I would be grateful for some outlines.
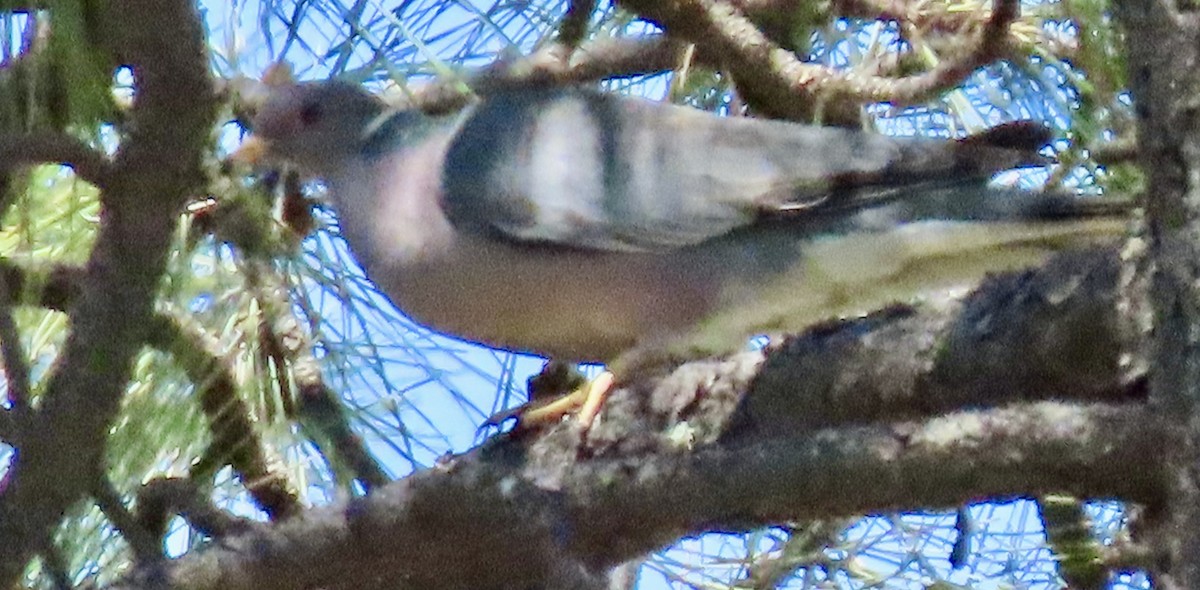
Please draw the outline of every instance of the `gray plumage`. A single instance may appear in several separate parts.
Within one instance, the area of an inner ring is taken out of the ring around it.
[[[864,132],[744,118],[725,118],[683,107],[576,89],[510,91],[489,96],[455,116],[434,119],[413,111],[391,112],[361,88],[333,82],[278,88],[255,120],[254,131],[275,155],[292,160],[327,182],[349,244],[372,279],[412,318],[440,332],[502,348],[575,360],[611,361],[634,346],[715,350],[735,346],[754,333],[798,329],[821,319],[862,312],[927,291],[968,284],[991,272],[1037,263],[1047,252],[1121,232],[1121,207],[1065,196],[983,188],[995,171],[1040,161],[1031,149],[1040,139],[1027,125],[964,140],[900,139]]]

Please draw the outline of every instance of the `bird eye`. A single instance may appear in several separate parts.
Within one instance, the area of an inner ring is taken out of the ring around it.
[[[317,123],[321,120],[323,113],[321,105],[315,102],[308,102],[301,107],[299,114],[300,122],[305,126],[311,126]]]

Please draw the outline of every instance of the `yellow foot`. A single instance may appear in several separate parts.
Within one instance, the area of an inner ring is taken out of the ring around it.
[[[577,388],[570,393],[543,403],[536,400],[518,407],[493,415],[485,422],[484,426],[499,425],[510,418],[516,418],[517,422],[514,430],[525,431],[556,424],[565,416],[576,412],[578,421],[586,432],[591,426],[608,396],[615,381],[615,377],[611,372],[605,371],[601,375]]]

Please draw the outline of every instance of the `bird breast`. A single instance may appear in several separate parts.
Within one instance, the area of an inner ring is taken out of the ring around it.
[[[550,251],[472,236],[460,236],[452,246],[418,263],[380,257],[368,272],[399,308],[416,321],[436,331],[499,348],[578,361],[607,361],[641,341],[661,335],[681,332],[700,321],[714,303],[719,290],[685,266],[670,267],[669,258],[642,254]]]
[[[457,231],[441,210],[441,166],[447,141],[428,141],[376,161],[364,160],[326,177],[339,213],[342,231],[369,276],[401,311],[420,324],[447,335],[504,349],[578,361],[607,361],[648,336],[673,333],[700,321],[716,300],[720,289],[707,268],[671,255],[562,249],[520,243],[492,236]],[[375,178],[375,184],[360,182],[364,178]]]

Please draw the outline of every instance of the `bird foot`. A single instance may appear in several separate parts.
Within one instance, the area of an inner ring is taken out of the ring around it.
[[[514,417],[517,421],[514,431],[529,431],[557,424],[567,415],[574,414],[585,433],[591,426],[612,389],[616,378],[611,372],[606,371],[595,378],[581,385],[566,395],[545,402],[537,400],[496,414],[488,418],[482,427],[497,426]]]

